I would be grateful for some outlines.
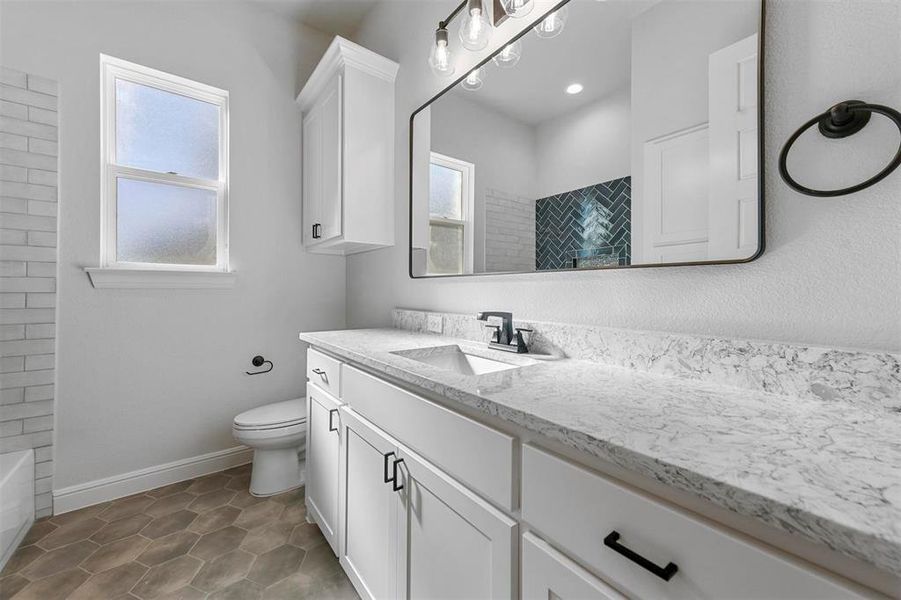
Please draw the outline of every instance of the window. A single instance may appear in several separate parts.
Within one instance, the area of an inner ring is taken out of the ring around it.
[[[101,55],[102,99],[102,219],[101,266],[106,268],[181,271],[228,272],[228,92],[118,59]]]
[[[457,274],[473,272],[473,211],[474,189],[474,164],[432,152],[430,159],[429,245],[428,260],[428,274]]]

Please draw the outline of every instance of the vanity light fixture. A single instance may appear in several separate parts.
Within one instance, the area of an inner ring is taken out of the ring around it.
[[[531,13],[535,3],[534,0],[502,0],[502,5],[507,15],[516,18],[524,17]]]
[[[572,83],[565,88],[565,92],[570,95],[575,95],[581,93],[583,90],[583,85],[579,83]]]
[[[492,28],[484,12],[482,5],[482,0],[468,0],[467,5],[467,12],[460,24],[459,35],[464,47],[472,51],[478,51],[484,49],[487,45],[491,36]]]
[[[566,22],[568,14],[568,10],[565,5],[545,17],[540,23],[533,28],[537,36],[541,38],[550,38],[555,37],[562,32]]]
[[[517,40],[514,42],[507,45],[497,54],[492,59],[495,65],[502,68],[512,68],[519,62],[522,52],[522,44],[521,40]]]
[[[448,32],[444,23],[442,21],[435,33],[435,39],[431,47],[428,61],[431,68],[436,75],[447,77],[454,73],[455,68],[451,60],[452,56],[448,44]]]
[[[480,89],[483,85],[485,73],[485,67],[479,67],[471,71],[467,75],[461,82],[461,87],[469,91],[474,91]]]

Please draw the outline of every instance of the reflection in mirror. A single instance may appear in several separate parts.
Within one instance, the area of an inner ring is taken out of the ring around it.
[[[482,65],[414,114],[411,133],[411,271],[414,276],[540,271],[747,260],[756,256],[762,245],[758,164],[758,46],[761,0],[571,0]]]

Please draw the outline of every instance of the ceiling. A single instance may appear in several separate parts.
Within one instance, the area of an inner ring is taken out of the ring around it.
[[[573,0],[567,4],[568,16],[563,32],[552,39],[540,39],[531,30],[523,37],[522,58],[514,68],[502,69],[489,62],[482,89],[472,92],[456,87],[453,93],[496,109],[524,123],[535,125],[628,87],[631,69],[631,22],[634,17],[660,0],[612,0],[601,2],[590,0]],[[568,95],[563,91],[570,83],[581,83],[585,88],[579,95]]]
[[[369,12],[380,0],[252,0],[308,26],[329,34],[336,34],[345,37],[352,37]]]

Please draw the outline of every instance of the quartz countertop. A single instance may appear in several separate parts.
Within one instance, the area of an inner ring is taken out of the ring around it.
[[[502,419],[682,491],[689,492],[729,510],[799,536],[890,572],[901,572],[901,415],[841,401],[797,398],[651,374],[582,360],[529,360],[530,356],[488,350],[486,345],[437,335],[393,329],[367,329],[300,333],[301,340],[351,362],[446,399]],[[393,353],[441,346],[456,345],[465,351],[506,362],[523,364],[520,368],[468,377]]]

